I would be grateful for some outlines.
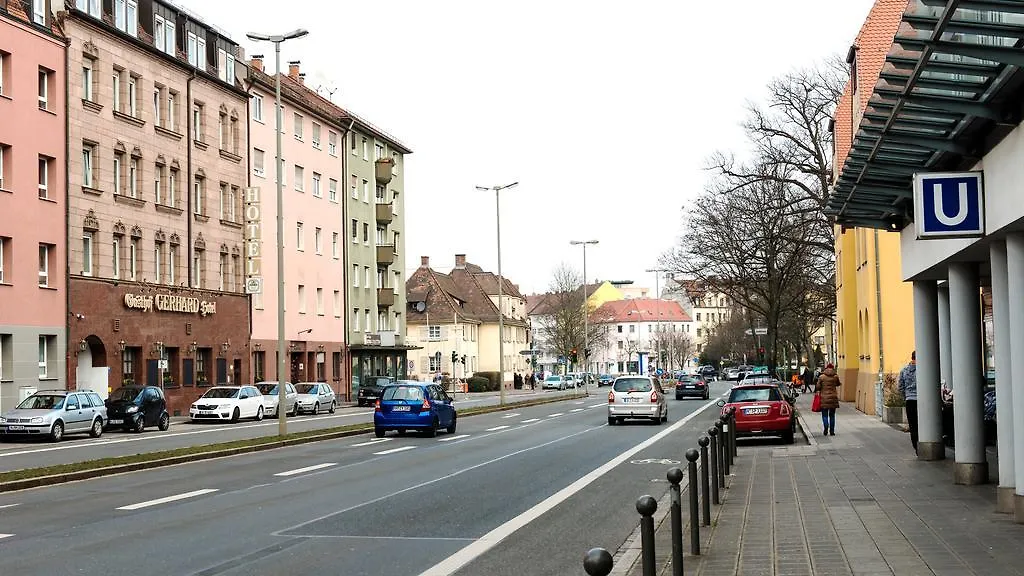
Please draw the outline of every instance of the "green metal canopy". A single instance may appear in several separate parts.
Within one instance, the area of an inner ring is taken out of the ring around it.
[[[825,209],[840,225],[900,230],[913,218],[913,177],[914,173],[968,169],[1021,121],[1024,77],[1024,0],[910,0],[849,152]]]

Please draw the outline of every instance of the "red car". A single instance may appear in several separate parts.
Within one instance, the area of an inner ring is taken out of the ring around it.
[[[785,444],[793,444],[795,435],[796,423],[795,411],[782,395],[777,386],[768,383],[736,386],[731,391],[728,401],[718,401],[724,414],[730,408],[735,408],[736,428],[737,436],[780,436]]]

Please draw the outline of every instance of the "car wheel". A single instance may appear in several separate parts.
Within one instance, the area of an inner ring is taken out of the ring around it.
[[[297,401],[293,406],[292,410],[288,415],[293,417],[298,415],[299,413],[299,409]]]
[[[238,421],[240,417],[240,408],[236,407],[233,412],[231,419],[231,422],[238,422]]]
[[[668,421],[668,412],[667,408],[666,408],[660,420],[663,424],[664,423]]]
[[[158,422],[158,429],[161,431],[167,431],[170,426],[170,420],[169,416],[166,412],[160,415]]]
[[[456,432],[457,424],[457,416],[453,415],[450,425],[446,428],[447,434],[453,434]]]
[[[336,402],[334,401],[333,400],[330,406],[329,411],[330,414],[334,414],[336,410]]]
[[[358,400],[357,401],[357,407],[362,407],[364,404],[364,402],[360,399]]]
[[[426,431],[426,436],[430,438],[436,437],[439,425],[438,419],[435,416],[430,426]]]
[[[783,443],[788,445],[789,444],[793,444],[795,441],[795,435],[794,430],[791,428],[786,431],[782,434]]]
[[[376,437],[379,438],[383,438],[385,435],[385,430],[382,428],[375,428],[374,431]]]
[[[58,420],[53,425],[51,429],[50,436],[51,441],[56,442],[61,441],[64,435],[64,423]]]
[[[317,403],[315,403],[313,409],[311,413],[313,415],[318,415],[320,412],[320,405]]]
[[[610,426],[614,426],[616,423],[616,421],[614,417],[609,416],[608,419],[608,425]]]
[[[98,418],[94,420],[94,421],[90,430],[90,437],[97,438],[101,436],[103,432],[102,418]]]
[[[263,406],[259,406],[256,414],[255,419],[257,421],[262,421],[264,417],[264,410]]]
[[[145,423],[145,417],[143,414],[139,414],[137,418],[133,422],[132,431],[136,433],[140,433],[144,431]]]

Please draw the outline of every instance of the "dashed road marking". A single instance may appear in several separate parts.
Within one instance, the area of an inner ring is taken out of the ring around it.
[[[492,432],[509,428],[511,427],[508,425],[501,425],[503,426],[498,426],[490,428],[485,430],[487,432]]]
[[[13,534],[0,534],[0,539],[10,538],[11,537],[16,536]]]
[[[274,474],[274,476],[281,477],[286,477],[291,476],[335,466],[337,463],[324,463],[320,464],[314,465],[279,473]]]
[[[548,415],[549,418],[557,417],[563,415],[563,413],[556,413]]]
[[[521,415],[518,413],[510,413],[510,414],[503,416],[504,419],[515,417]]]
[[[578,408],[570,410],[571,413],[575,413],[580,412],[586,410],[583,408]]]
[[[195,497],[211,493],[217,492],[217,489],[201,489],[185,493],[133,504],[120,507],[116,510],[121,510],[130,511],[168,503]]]
[[[604,406],[607,406],[607,403],[605,402],[602,403],[589,406],[589,408],[596,408]]]
[[[540,419],[538,418],[533,418],[529,419],[522,421],[523,424],[526,424],[540,421]]]
[[[469,437],[471,435],[467,434],[462,434],[460,435],[451,436],[443,438],[442,438],[437,441],[441,442],[447,442],[460,439]]]
[[[405,446],[373,453],[375,455],[386,455],[400,452],[415,449],[415,446]]]
[[[351,445],[351,447],[361,447],[368,446],[392,440],[390,438],[379,438],[368,441]]]

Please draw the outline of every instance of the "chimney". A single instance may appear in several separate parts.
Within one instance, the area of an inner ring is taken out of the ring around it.
[[[298,76],[299,81],[304,85],[306,74],[304,73],[300,73]]]
[[[263,54],[253,55],[251,59],[251,67],[260,72],[263,72]]]
[[[455,268],[464,269],[466,266],[466,254],[455,254]]]
[[[296,60],[297,61],[288,61],[288,76],[296,80],[300,80],[300,61]]]
[[[421,265],[419,265],[423,268],[429,268],[429,256],[421,256]]]

